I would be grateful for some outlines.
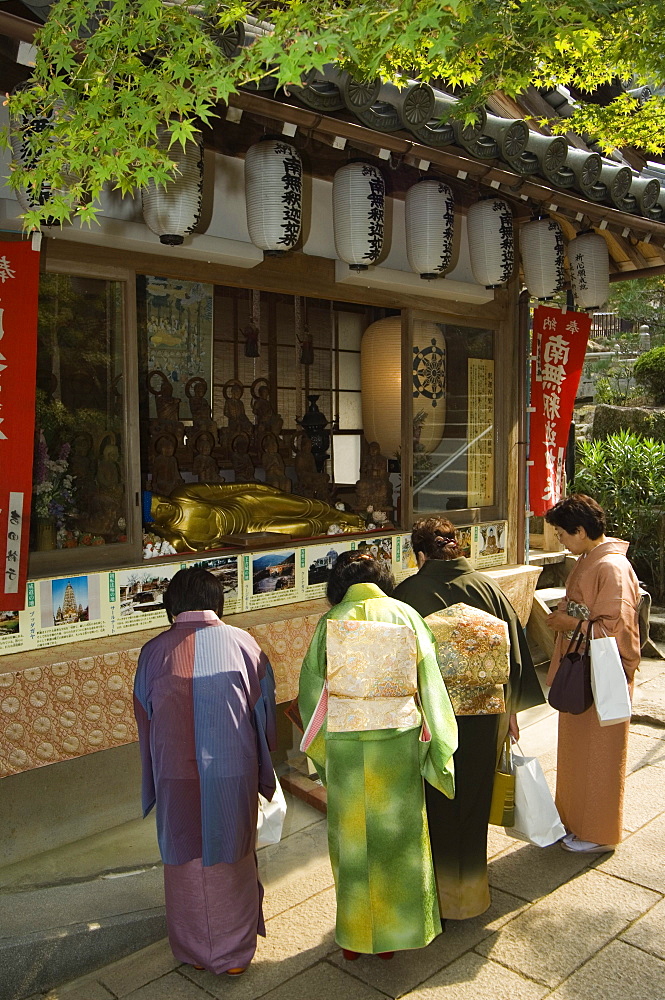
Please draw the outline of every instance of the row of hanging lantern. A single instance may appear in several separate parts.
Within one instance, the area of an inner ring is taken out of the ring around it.
[[[245,185],[248,232],[252,243],[269,255],[283,254],[295,248],[301,235],[303,190],[301,157],[294,145],[281,138],[267,137],[248,148],[245,160]],[[381,258],[384,245],[385,185],[380,169],[362,160],[349,162],[336,171],[333,181],[333,226],[336,255],[354,270],[365,270]],[[196,226],[201,213],[203,181],[203,146],[200,134],[185,143],[173,142],[167,125],[158,128],[158,145],[176,162],[177,174],[167,185],[149,184],[141,194],[145,224],[167,245],[179,245]],[[446,274],[453,264],[455,220],[453,192],[445,183],[435,179],[423,179],[407,191],[405,202],[406,248],[410,269],[428,281]],[[475,281],[488,287],[497,287],[509,281],[514,271],[513,215],[507,201],[490,196],[469,207],[467,221],[470,262]],[[539,218],[521,227],[522,257],[525,283],[533,298],[548,299],[564,286],[564,241],[559,225],[550,218]],[[605,239],[594,232],[581,233],[568,244],[568,255],[574,296],[579,309],[596,308],[604,303],[608,295],[609,261]],[[17,138],[21,130],[13,129],[14,158],[20,163],[28,154]]]
[[[264,139],[247,150],[245,176],[248,228],[252,242],[269,254],[288,252],[297,245],[302,215],[302,167],[296,148],[281,139]],[[383,254],[385,202],[385,184],[379,168],[361,160],[347,163],[336,171],[333,180],[333,226],[336,255],[354,270],[363,270],[376,263]],[[405,201],[406,250],[410,269],[429,281],[447,273],[453,264],[455,216],[453,194],[449,186],[436,179],[423,179],[407,191]],[[475,281],[488,287],[503,286],[512,276],[515,263],[513,216],[509,204],[501,198],[484,198],[468,209],[467,221],[470,261]],[[564,239],[558,223],[547,216],[523,225],[521,235],[525,284],[533,298],[548,299],[564,288]],[[604,303],[608,295],[609,260],[604,237],[590,232],[581,234],[569,243],[568,253],[575,299],[580,309],[596,308]]]

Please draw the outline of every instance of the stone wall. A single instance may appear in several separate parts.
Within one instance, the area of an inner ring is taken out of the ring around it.
[[[595,408],[593,420],[592,439],[604,439],[610,435],[624,429],[660,440],[665,442],[665,408],[625,407],[598,404]]]

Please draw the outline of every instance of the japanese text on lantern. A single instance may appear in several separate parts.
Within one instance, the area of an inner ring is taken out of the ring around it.
[[[539,306],[534,312],[534,356],[535,368],[532,386],[532,412],[530,440],[531,473],[530,478],[530,506],[533,513],[540,516],[561,499],[565,486],[565,455],[573,409],[585,354],[590,326],[590,317],[585,314],[569,312]]]

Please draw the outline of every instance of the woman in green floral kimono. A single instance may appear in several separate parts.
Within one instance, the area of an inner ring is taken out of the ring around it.
[[[301,670],[299,705],[306,731],[302,743],[328,790],[328,838],[337,896],[336,940],[350,961],[363,953],[390,958],[395,951],[425,947],[441,930],[425,806],[423,778],[448,797],[454,796],[452,756],[458,743],[455,717],[437,663],[435,642],[427,626],[413,609],[385,595],[392,587],[392,577],[384,564],[363,553],[354,551],[341,554],[332,572],[326,593],[333,608],[319,621]]]

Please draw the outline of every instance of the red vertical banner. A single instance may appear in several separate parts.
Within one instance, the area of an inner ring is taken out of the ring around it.
[[[531,397],[529,502],[532,513],[541,517],[562,498],[565,485],[565,454],[577,390],[582,370],[592,320],[589,314],[539,306],[534,310],[533,329]]]
[[[25,587],[28,557],[35,417],[37,322],[40,254],[32,249],[31,241],[0,242],[0,611],[22,610],[25,605]]]

